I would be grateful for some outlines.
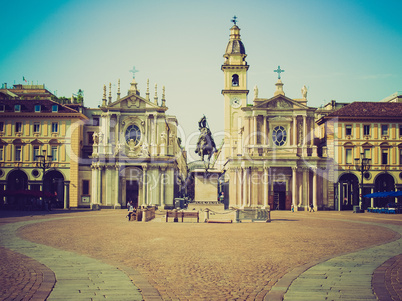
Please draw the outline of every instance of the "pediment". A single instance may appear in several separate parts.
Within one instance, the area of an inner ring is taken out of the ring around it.
[[[24,144],[24,142],[19,138],[15,139],[14,139],[12,143],[15,144]]]
[[[138,95],[132,94],[122,98],[119,100],[114,102],[108,106],[108,108],[113,109],[119,108],[120,109],[126,109],[133,110],[140,109],[142,110],[152,108],[160,108],[159,106],[143,98]]]
[[[274,97],[263,101],[259,104],[255,106],[255,108],[262,109],[285,110],[304,109],[308,109],[308,107],[283,95],[278,95]]]
[[[40,140],[36,139],[32,141],[31,140],[31,144],[35,145],[39,145],[43,144]]]
[[[62,144],[56,139],[52,139],[47,143],[52,144]]]
[[[362,144],[362,147],[369,148],[373,147],[373,145],[371,143],[367,142],[366,142]]]

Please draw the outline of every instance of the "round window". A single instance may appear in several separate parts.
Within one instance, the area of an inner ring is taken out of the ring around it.
[[[138,145],[141,139],[141,132],[138,126],[136,125],[130,125],[126,130],[125,136],[127,144],[128,143],[129,143],[131,139],[134,141],[135,145]]]
[[[40,174],[40,172],[36,169],[35,168],[32,172],[32,176],[34,177],[38,177]]]
[[[284,145],[286,141],[287,135],[285,128],[282,126],[277,126],[273,129],[272,138],[274,143],[278,146],[282,146]]]
[[[0,177],[3,177],[5,173],[4,172],[1,168],[0,170]]]
[[[371,179],[371,173],[369,172],[365,172],[364,174],[364,178],[367,180]]]

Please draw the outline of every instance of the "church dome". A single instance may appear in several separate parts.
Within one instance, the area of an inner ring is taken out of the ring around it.
[[[227,45],[225,53],[228,54],[246,54],[244,44],[239,40],[232,40],[234,41],[229,41],[228,45]]]
[[[245,55],[246,54],[244,45],[241,40],[240,37],[240,28],[236,25],[234,25],[230,30],[230,39],[226,48],[225,54],[229,55],[234,54],[241,54]]]

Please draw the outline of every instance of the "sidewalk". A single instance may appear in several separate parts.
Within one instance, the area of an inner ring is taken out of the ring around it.
[[[383,272],[388,274],[387,278],[381,277],[376,269],[380,267],[383,263],[390,259],[393,264],[396,260],[395,257],[401,254],[402,250],[402,237],[395,241],[359,251],[335,257],[315,265],[299,275],[294,279],[289,278],[284,281],[279,281],[272,289],[270,293],[266,296],[265,300],[282,300],[286,301],[303,300],[309,301],[322,300],[347,300],[351,301],[360,300],[400,300],[402,289],[402,284],[398,276],[398,271],[402,270],[401,266],[390,264],[383,268]],[[353,222],[365,224],[374,224],[388,228],[402,235],[402,226],[354,221]],[[393,273],[389,272],[392,266],[396,272]],[[394,286],[387,286],[386,281],[390,282]],[[290,286],[286,286],[285,282],[291,282]]]
[[[19,238],[14,234],[18,228],[35,223],[43,222],[43,220],[36,220],[7,224],[0,227],[1,245],[11,250],[32,258],[52,270],[56,276],[56,282],[47,300],[103,300],[106,298],[109,300],[143,300],[142,296],[138,289],[124,272],[114,267],[94,259],[71,252],[67,252],[39,244],[36,244]],[[32,295],[36,294],[37,301],[41,297],[35,292],[29,291]],[[31,289],[36,291],[36,286]]]

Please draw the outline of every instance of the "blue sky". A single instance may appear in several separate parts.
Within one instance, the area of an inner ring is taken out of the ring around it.
[[[362,101],[378,101],[397,91],[402,91],[402,23],[400,19],[402,1],[374,0],[320,1],[316,0],[246,1],[138,1],[134,0],[28,1],[3,2],[0,23],[3,35],[0,51],[0,81],[9,85],[21,83],[23,76],[30,82],[44,84],[59,96],[69,97],[80,89],[84,90],[85,106],[96,107],[101,103],[104,84],[112,83],[114,98],[119,77],[123,96],[128,89],[133,75],[129,71],[134,66],[140,71],[135,76],[144,97],[149,77],[152,96],[157,82],[159,100],[162,93],[162,86],[166,85],[166,97],[169,114],[176,115],[183,130],[184,139],[189,141],[198,134],[197,121],[205,113],[212,131],[216,133],[223,130],[223,73],[220,69],[228,40],[232,16],[237,16],[250,67],[248,74],[249,102],[251,102],[253,86],[258,85],[260,97],[268,98],[273,96],[277,75],[272,71],[279,65],[286,71],[282,75],[286,96],[293,98],[301,98],[300,88],[305,84],[308,88],[308,105],[317,107],[334,99],[341,102]]]

